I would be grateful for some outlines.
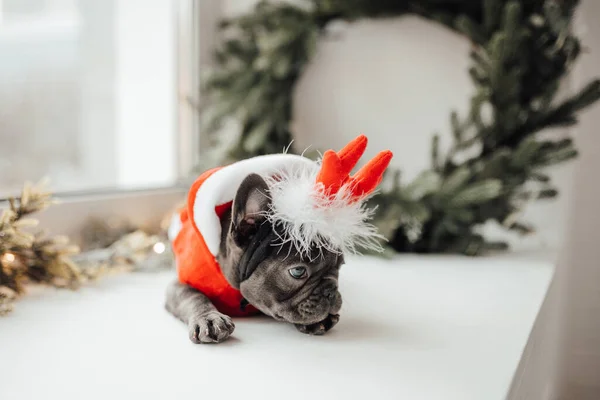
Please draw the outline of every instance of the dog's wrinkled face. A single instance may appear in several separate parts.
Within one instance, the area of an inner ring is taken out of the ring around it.
[[[321,249],[314,248],[312,256],[303,258],[290,244],[282,244],[276,228],[269,223],[265,215],[269,210],[269,200],[268,187],[262,178],[255,174],[251,174],[244,180],[237,193],[231,212],[221,220],[223,232],[218,260],[227,279],[233,286],[239,288],[245,299],[256,308],[275,319],[299,325],[309,325],[322,321],[330,315],[338,314],[342,304],[342,299],[338,289],[338,274],[344,258],[340,255]]]
[[[338,290],[338,275],[341,262],[338,256],[332,253],[326,253],[312,261],[304,260],[285,247],[275,247],[276,251],[260,263],[252,275],[240,285],[241,292],[248,301],[260,310],[278,320],[284,320],[295,324],[308,325],[323,321],[329,314],[337,314],[340,310],[342,303],[341,295]]]

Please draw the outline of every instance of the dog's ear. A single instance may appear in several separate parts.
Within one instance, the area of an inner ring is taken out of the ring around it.
[[[265,220],[270,206],[270,199],[268,186],[262,177],[256,174],[249,174],[241,184],[237,192],[233,203],[231,229],[231,233],[236,243],[240,246],[245,246]]]

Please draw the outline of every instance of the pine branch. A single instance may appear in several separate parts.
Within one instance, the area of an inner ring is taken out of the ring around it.
[[[291,142],[292,95],[295,84],[314,53],[318,38],[327,32],[326,26],[335,19],[355,20],[359,18],[397,16],[407,14],[419,15],[444,25],[466,36],[472,43],[470,75],[475,87],[468,114],[462,116],[452,111],[449,126],[452,134],[447,153],[440,154],[440,137],[436,132],[431,141],[431,170],[423,171],[414,181],[402,186],[393,180],[391,188],[372,198],[370,203],[378,206],[376,223],[390,240],[390,244],[396,251],[442,252],[460,252],[472,255],[505,248],[505,243],[490,242],[475,232],[477,227],[489,220],[509,223],[506,228],[523,234],[534,229],[517,220],[525,199],[554,198],[557,194],[544,170],[547,166],[569,160],[578,154],[571,140],[542,141],[535,135],[546,128],[571,126],[577,123],[577,114],[600,99],[600,81],[594,81],[570,98],[561,102],[556,99],[560,83],[579,55],[581,47],[570,26],[578,0],[454,0],[450,1],[430,0],[309,0],[306,7],[283,3],[260,2],[252,13],[228,20],[223,25],[224,42],[216,52],[216,67],[204,86],[211,105],[204,113],[205,123],[202,129],[219,145],[212,158],[215,164],[280,151]],[[225,127],[233,120],[241,128],[234,133],[226,133]],[[534,191],[524,191],[525,183],[540,186]]]
[[[0,241],[0,287],[5,286],[18,294],[23,292],[24,283],[31,280],[59,285],[58,279],[65,278],[68,285],[76,285],[77,277],[73,270],[69,256],[78,252],[78,248],[69,244],[67,239],[61,236],[47,237],[41,233],[33,234],[27,229],[37,225],[37,220],[25,217],[44,210],[55,202],[50,192],[46,191],[44,182],[34,186],[26,182],[20,197],[9,199],[9,208],[4,210],[0,219],[0,237],[4,240]]]

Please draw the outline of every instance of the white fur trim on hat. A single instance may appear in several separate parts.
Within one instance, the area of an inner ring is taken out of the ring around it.
[[[288,173],[298,170],[314,170],[318,167],[317,163],[303,156],[288,154],[275,154],[255,157],[233,163],[218,170],[205,180],[197,191],[193,207],[194,221],[204,240],[210,252],[216,256],[218,252],[221,238],[221,227],[219,218],[215,212],[215,207],[232,201],[241,183],[250,173],[260,174],[264,179],[277,173]]]
[[[282,231],[281,243],[291,243],[296,250],[304,256],[309,256],[314,247],[340,253],[358,253],[360,248],[381,251],[381,240],[384,239],[368,221],[372,216],[373,210],[366,207],[364,198],[356,201],[352,197],[352,188],[347,185],[343,186],[332,196],[325,196],[323,184],[315,184],[319,172],[320,164],[305,157],[287,154],[277,154],[254,157],[231,164],[216,171],[204,181],[197,191],[193,207],[194,221],[210,252],[216,256],[219,250],[221,235],[221,224],[214,208],[232,201],[241,183],[249,174],[254,173],[261,175],[269,186],[271,201],[271,208],[267,214],[270,221]],[[180,227],[173,226],[174,231]]]
[[[283,229],[282,242],[290,242],[302,256],[309,256],[313,247],[337,253],[349,253],[358,254],[361,248],[376,251],[382,251],[381,241],[385,238],[378,233],[376,227],[368,222],[371,218],[374,210],[366,207],[365,198],[355,201],[350,184],[343,185],[334,195],[326,195],[323,184],[315,184],[319,169],[294,170],[280,175],[275,179],[267,177],[272,203],[268,216],[272,223]]]

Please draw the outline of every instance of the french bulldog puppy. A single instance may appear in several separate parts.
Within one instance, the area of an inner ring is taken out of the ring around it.
[[[223,274],[231,286],[239,290],[247,302],[263,313],[279,321],[291,323],[303,334],[323,335],[337,324],[342,303],[342,298],[338,290],[338,276],[340,268],[344,262],[343,255],[315,247],[312,256],[302,258],[292,245],[280,243],[281,234],[268,220],[266,216],[270,209],[269,187],[263,178],[256,174],[250,174],[239,187],[231,208],[220,220],[222,232],[219,252],[217,258]],[[174,281],[167,290],[166,309],[189,326],[189,338],[195,343],[218,343],[224,341],[233,333],[235,326],[231,318],[219,312],[204,294],[189,286]]]

